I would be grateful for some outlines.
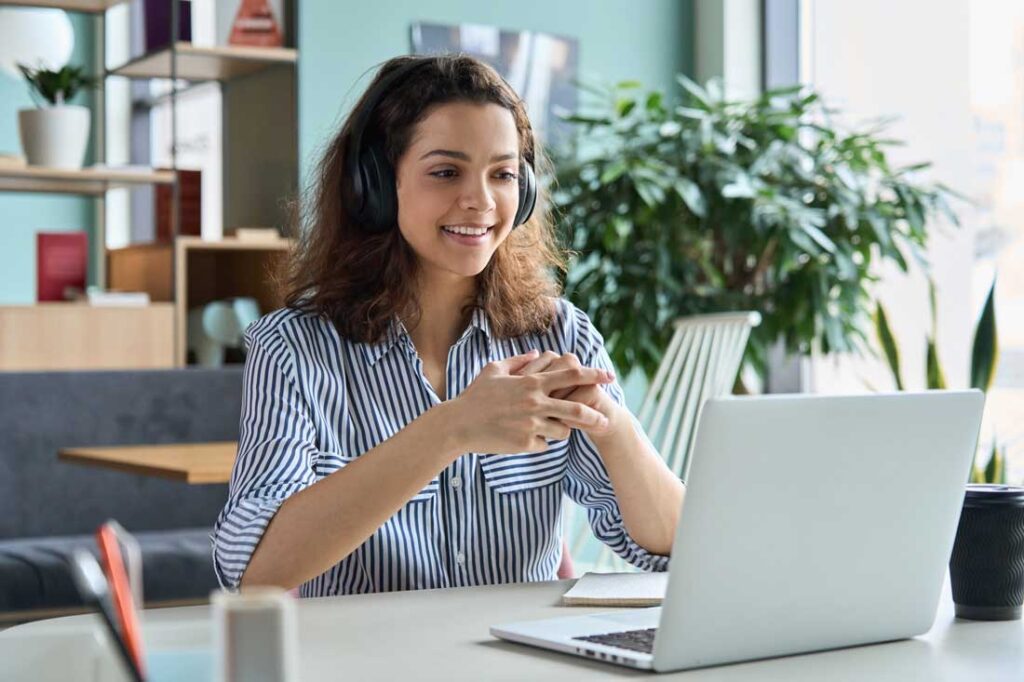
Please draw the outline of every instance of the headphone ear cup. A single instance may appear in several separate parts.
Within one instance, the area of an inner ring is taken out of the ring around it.
[[[537,191],[535,175],[531,164],[527,162],[522,162],[520,169],[519,196],[519,202],[517,212],[513,224],[513,228],[518,227],[528,221],[532,214],[535,207]]]
[[[363,211],[360,219],[370,231],[381,232],[391,229],[397,221],[397,199],[393,172],[386,158],[376,146],[371,146],[361,158],[359,172],[362,180],[363,198]]]

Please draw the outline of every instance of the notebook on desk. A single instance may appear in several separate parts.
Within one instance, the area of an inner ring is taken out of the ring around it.
[[[608,606],[643,607],[660,605],[665,595],[668,573],[587,573],[575,582],[572,588],[563,595],[561,603],[565,606]]]

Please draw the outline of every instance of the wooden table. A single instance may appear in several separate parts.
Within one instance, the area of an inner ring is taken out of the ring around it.
[[[228,483],[236,455],[238,442],[215,442],[209,443],[132,446],[78,447],[61,449],[58,456],[61,460],[138,474],[161,477],[193,484]]]

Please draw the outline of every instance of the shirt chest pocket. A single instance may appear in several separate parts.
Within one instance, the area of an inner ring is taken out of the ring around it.
[[[501,493],[510,493],[541,488],[561,481],[564,477],[568,462],[569,440],[553,442],[548,450],[538,453],[527,453],[507,455],[482,455],[479,460],[485,482],[489,489]]]
[[[318,479],[331,474],[357,459],[359,456],[351,456],[330,452],[319,452],[314,463],[314,472]],[[409,503],[429,501],[435,498],[439,487],[439,479],[437,476],[411,499]]]

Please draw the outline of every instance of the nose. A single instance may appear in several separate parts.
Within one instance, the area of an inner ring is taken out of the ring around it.
[[[496,206],[492,193],[485,178],[473,177],[468,177],[462,189],[459,199],[459,205],[460,209],[469,211],[470,210],[485,213],[493,210]]]

